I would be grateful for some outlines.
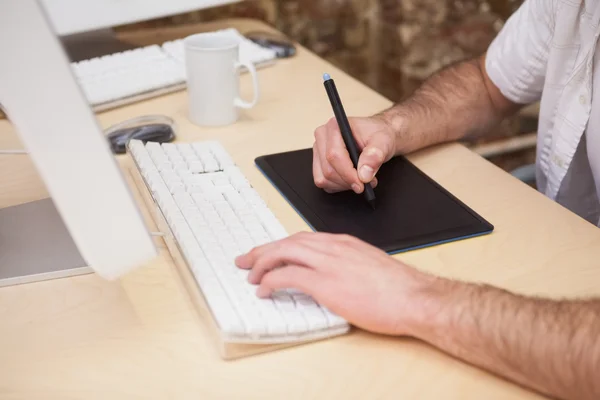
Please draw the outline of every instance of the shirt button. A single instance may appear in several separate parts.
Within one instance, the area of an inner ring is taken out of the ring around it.
[[[560,168],[564,168],[565,164],[561,157],[560,157],[556,154],[552,154],[551,159],[554,163],[556,165],[560,167]]]
[[[586,99],[584,95],[580,95],[579,98],[579,100],[580,104],[585,105],[586,103]]]

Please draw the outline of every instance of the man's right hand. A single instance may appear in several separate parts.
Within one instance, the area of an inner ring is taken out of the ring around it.
[[[370,182],[374,188],[377,184],[375,176],[382,164],[392,158],[395,154],[395,134],[389,124],[380,116],[365,118],[349,118],[350,125],[359,148],[362,152],[360,156],[357,169],[355,169],[351,160],[335,118],[330,119],[325,125],[321,126],[315,130],[315,143],[313,147],[313,174],[315,185],[330,193],[351,189],[357,193],[362,193],[365,184]]]

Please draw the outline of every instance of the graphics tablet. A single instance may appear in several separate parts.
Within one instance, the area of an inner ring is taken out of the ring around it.
[[[376,210],[371,209],[364,197],[351,191],[329,194],[315,186],[312,173],[312,148],[258,157],[255,161],[257,166],[291,205],[315,231],[348,234],[359,238],[389,253],[394,253],[490,233],[494,229],[491,224],[431,179],[404,157],[398,156],[383,165],[377,175],[379,185],[375,188]]]

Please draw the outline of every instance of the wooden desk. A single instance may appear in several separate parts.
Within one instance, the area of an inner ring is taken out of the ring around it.
[[[282,399],[383,399],[532,399],[541,397],[456,360],[414,339],[381,337],[357,330],[346,336],[229,362],[221,360],[205,328],[181,287],[168,253],[162,250],[159,259],[113,283],[91,275],[0,289],[0,398],[7,399]],[[557,296],[600,295],[600,267],[597,262],[600,251],[600,231],[459,145],[446,145],[410,156],[418,166],[495,225],[497,230],[491,235],[402,254],[397,258],[440,275],[485,282],[520,292]],[[205,129],[194,126],[186,118],[186,96],[182,92],[99,115],[102,126],[143,114],[160,113],[174,117],[179,125],[179,141],[218,138],[290,232],[304,230],[308,227],[255,168],[252,161],[257,155],[312,146],[314,128],[328,119],[331,113],[320,78],[325,70],[335,77],[349,115],[369,115],[391,104],[385,99],[302,48],[296,58],[259,72],[262,94],[260,105],[234,125],[217,129]],[[42,198],[47,195],[26,156],[0,156],[0,207]],[[13,148],[20,145],[7,121],[0,121],[0,148]],[[237,21],[234,25],[243,30],[257,26]],[[250,89],[248,77],[243,78],[243,90],[247,95]]]

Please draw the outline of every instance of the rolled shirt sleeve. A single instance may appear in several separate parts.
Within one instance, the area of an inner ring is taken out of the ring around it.
[[[542,94],[548,61],[550,44],[553,36],[554,26],[554,16],[553,12],[554,0],[526,0],[509,19],[488,48],[485,65],[488,76],[506,98],[518,104],[528,104],[539,100]]]

